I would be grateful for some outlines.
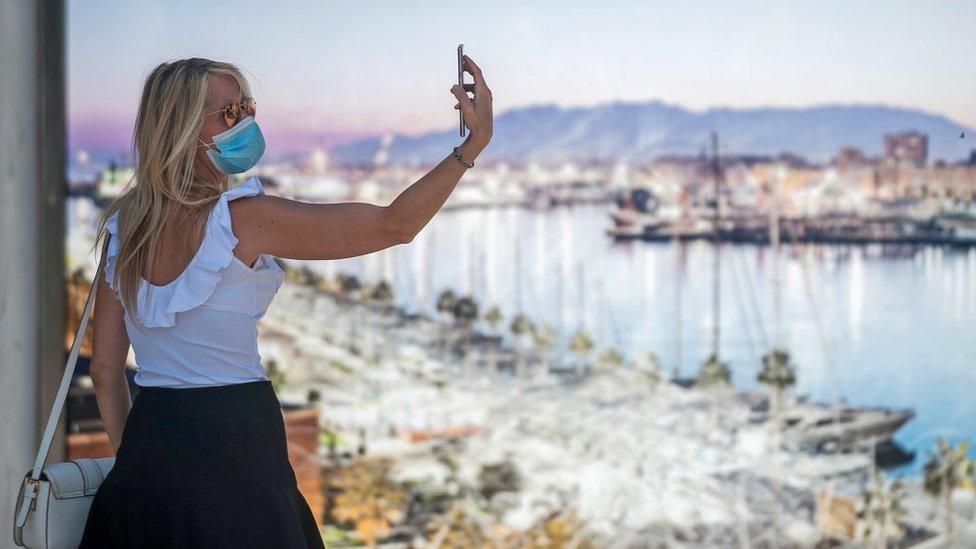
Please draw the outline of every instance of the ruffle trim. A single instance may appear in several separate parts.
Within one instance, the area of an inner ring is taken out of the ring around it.
[[[228,205],[229,201],[242,197],[264,194],[263,186],[257,176],[252,176],[241,184],[223,193],[214,206],[208,218],[203,241],[196,254],[181,274],[166,286],[156,286],[141,278],[137,304],[138,320],[142,326],[153,328],[174,326],[177,313],[192,309],[204,303],[213,293],[222,276],[222,271],[232,263],[235,257],[233,251],[239,241],[232,229],[232,223]],[[106,221],[107,230],[113,235],[108,246],[105,270],[107,283],[119,294],[113,283],[118,250],[118,211]]]

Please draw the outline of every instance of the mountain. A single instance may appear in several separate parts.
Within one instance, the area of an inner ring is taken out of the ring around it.
[[[976,132],[945,117],[914,109],[865,105],[828,105],[804,108],[767,108],[745,109],[715,108],[704,111],[693,111],[658,101],[640,102],[618,102],[598,106],[561,108],[552,104],[512,109],[495,117],[493,140],[481,155],[480,160],[553,161],[619,158],[630,161],[645,161],[667,154],[696,155],[707,147],[711,130],[718,131],[722,154],[776,155],[782,152],[792,152],[813,161],[826,162],[835,156],[842,146],[859,147],[866,155],[877,156],[883,152],[883,134],[914,129],[929,135],[929,159],[959,160],[968,157],[970,149],[976,149]],[[448,130],[431,132],[416,136],[397,134],[367,138],[334,146],[330,151],[330,158],[342,162],[371,162],[383,142],[390,162],[432,164],[442,160],[461,141],[455,124]]]

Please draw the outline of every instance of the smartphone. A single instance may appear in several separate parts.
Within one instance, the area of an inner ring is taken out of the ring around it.
[[[458,45],[457,52],[458,85],[464,90],[463,73],[464,75],[463,66],[463,43]],[[463,111],[459,108],[459,129],[461,138],[465,136],[465,128],[463,116]]]

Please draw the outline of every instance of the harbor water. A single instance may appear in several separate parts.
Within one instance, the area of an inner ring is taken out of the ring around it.
[[[976,435],[976,401],[970,393],[976,385],[976,251],[935,247],[821,246],[784,244],[779,260],[781,321],[776,323],[774,260],[771,248],[753,245],[722,245],[719,262],[720,357],[731,365],[735,387],[755,390],[762,357],[776,341],[791,353],[799,375],[794,392],[819,402],[915,409],[916,417],[898,431],[895,441],[918,456],[904,471],[917,474],[939,436],[953,440]],[[518,310],[555,328],[562,348],[577,328],[584,325],[596,342],[594,355],[611,345],[630,360],[639,350],[656,352],[665,372],[693,376],[714,345],[713,305],[714,249],[709,242],[674,243],[616,242],[604,233],[613,225],[608,214],[613,205],[587,205],[546,210],[531,210],[515,207],[440,212],[411,243],[364,257],[313,263],[322,274],[350,273],[373,283],[385,278],[393,283],[397,304],[411,311],[436,315],[436,295],[445,288],[474,297],[483,311],[497,304],[508,322]]]

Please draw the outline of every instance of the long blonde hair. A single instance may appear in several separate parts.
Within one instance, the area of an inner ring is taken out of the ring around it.
[[[137,293],[143,273],[156,263],[160,254],[164,223],[195,220],[197,225],[186,227],[190,234],[199,234],[200,213],[208,209],[230,185],[229,177],[222,177],[219,185],[197,176],[194,171],[197,138],[203,126],[205,109],[214,111],[220,107],[207,104],[209,80],[215,75],[222,74],[235,79],[243,96],[251,96],[250,86],[239,68],[233,64],[202,58],[189,58],[162,63],[152,70],[145,81],[135,123],[132,147],[135,169],[125,192],[108,204],[99,217],[95,247],[106,235],[106,221],[118,210],[119,235],[114,284],[124,308],[132,318],[137,318]]]

